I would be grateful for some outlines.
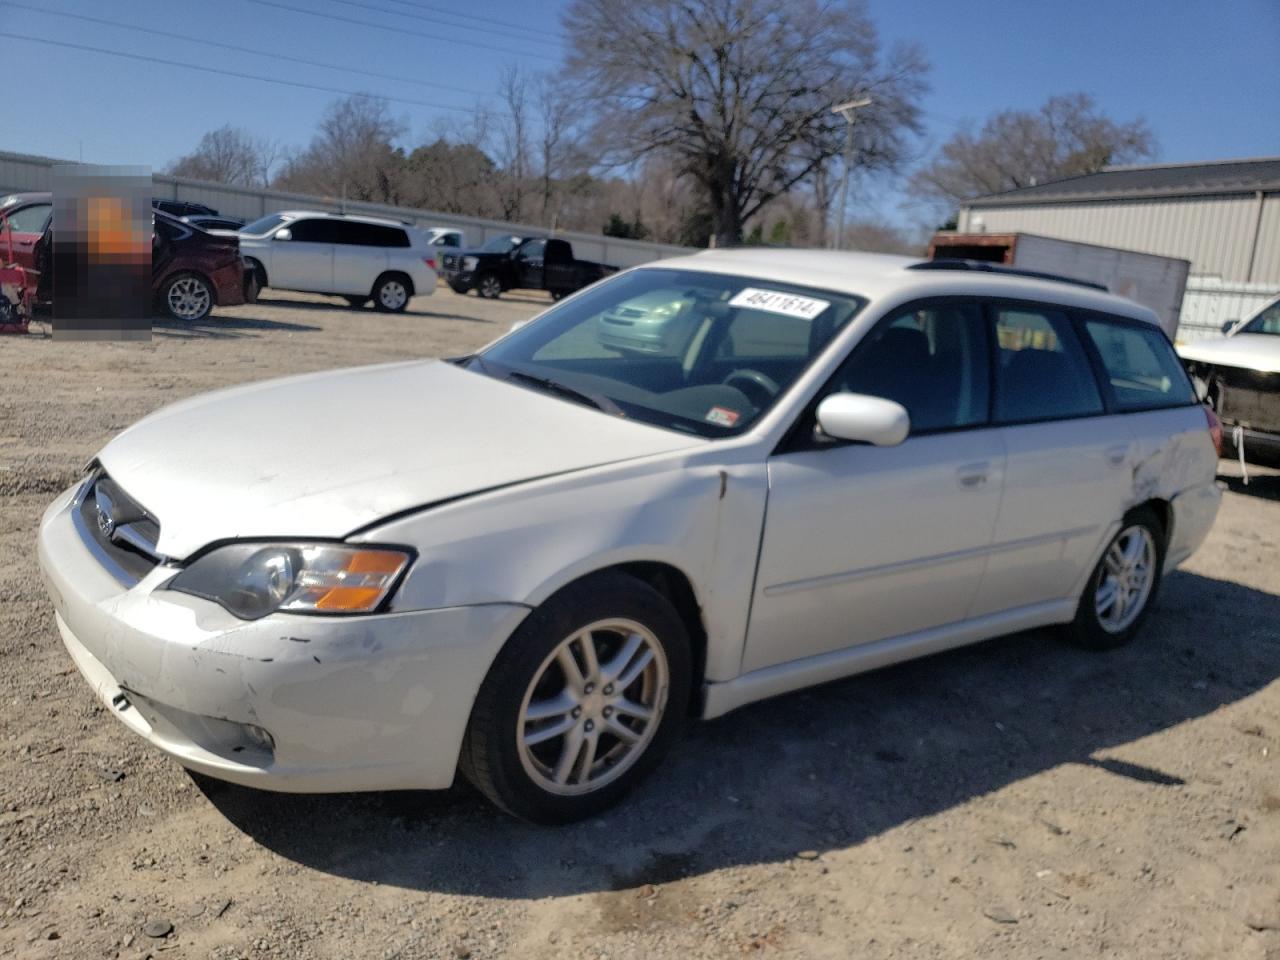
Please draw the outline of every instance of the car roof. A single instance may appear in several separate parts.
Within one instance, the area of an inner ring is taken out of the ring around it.
[[[1066,278],[1052,279],[991,270],[989,265],[978,265],[972,269],[942,269],[920,268],[931,261],[920,258],[885,254],[790,248],[725,248],[647,263],[637,269],[674,268],[758,278],[762,280],[813,287],[875,300],[891,300],[898,302],[933,296],[964,295],[1043,301],[1059,305],[1114,314],[1159,324],[1157,313],[1132,301]]]
[[[356,214],[338,213],[327,211],[290,210],[276,211],[276,215],[291,219],[307,218],[312,219],[330,219],[365,223],[402,228],[414,226],[398,220]]]
[[[19,192],[0,196],[0,209],[7,209],[14,206],[38,203],[52,203],[52,192]]]

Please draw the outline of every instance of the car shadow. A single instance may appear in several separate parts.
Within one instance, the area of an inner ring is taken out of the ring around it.
[[[360,314],[367,312],[376,312],[374,308],[368,304],[358,307],[353,307],[342,301],[321,301],[263,297],[260,296],[256,302],[265,306],[285,308],[293,310],[318,311],[330,314],[336,312]],[[452,313],[422,309],[415,306],[414,297],[402,315],[413,317],[430,317],[436,319],[491,325],[500,323],[501,321]],[[387,313],[379,316],[391,317],[396,315]]]
[[[180,338],[197,338],[226,339],[241,338],[268,331],[309,332],[321,331],[321,327],[305,324],[228,314],[214,313],[200,321],[190,322],[157,317],[152,321],[152,332],[161,336]]]
[[[626,890],[739,865],[790,860],[799,852],[843,850],[921,816],[926,817],[1063,764],[1083,764],[1154,790],[1184,790],[1189,780],[1214,781],[1215,757],[1187,756],[1171,769],[1159,770],[1107,756],[1107,751],[1213,711],[1266,687],[1280,675],[1280,598],[1229,582],[1178,571],[1165,580],[1159,606],[1133,645],[1100,655],[1069,647],[1052,631],[1029,631],[764,702],[695,727],[666,763],[622,805],[593,820],[557,829],[512,822],[462,782],[447,792],[298,796],[266,793],[200,778],[196,781],[223,817],[271,850],[302,865],[342,877],[415,889],[514,899]],[[1053,812],[1037,808],[1024,813],[1054,831]]]
[[[1241,470],[1238,460],[1224,459],[1219,463],[1218,478],[1231,492],[1251,497],[1269,500],[1280,500],[1280,469],[1276,468],[1280,460],[1270,458],[1264,461],[1251,460],[1245,471]],[[1248,483],[1244,483],[1244,474],[1247,470]]]

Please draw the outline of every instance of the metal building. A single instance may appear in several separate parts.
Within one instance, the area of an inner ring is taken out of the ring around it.
[[[1193,335],[1245,314],[1280,293],[1280,157],[1222,161],[1121,167],[976,198],[961,207],[957,226],[961,232],[1030,233],[1181,258],[1191,261],[1191,274],[1182,314],[1183,324]]]

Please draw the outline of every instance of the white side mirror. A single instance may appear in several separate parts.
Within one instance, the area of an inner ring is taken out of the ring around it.
[[[869,443],[879,446],[893,446],[904,442],[910,430],[909,413],[902,405],[881,397],[845,392],[839,392],[826,397],[819,405],[816,412],[817,422],[824,433],[836,439]]]
[[[286,241],[292,239],[292,234],[290,228],[281,228],[275,232],[273,238],[276,240],[282,240]]]

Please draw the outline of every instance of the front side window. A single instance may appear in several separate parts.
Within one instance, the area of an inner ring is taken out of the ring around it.
[[[1004,424],[1097,415],[1103,413],[1103,402],[1085,352],[1066,316],[1058,311],[998,305],[994,309],[996,346],[995,419]]]
[[[1121,410],[1134,410],[1186,405],[1195,402],[1194,392],[1186,374],[1169,344],[1158,331],[1099,319],[1088,319],[1085,323],[1086,331],[1097,350],[1109,380],[1116,407]]]
[[[982,310],[976,303],[955,301],[914,306],[880,322],[854,351],[835,377],[834,390],[879,396],[900,403],[909,412],[912,434],[984,424],[988,417],[989,366],[986,330]]]
[[[52,209],[50,204],[38,204],[21,209],[9,215],[8,221],[13,232],[35,233],[41,233]]]
[[[1276,302],[1267,307],[1245,325],[1239,332],[1272,335],[1280,335],[1280,302]]]
[[[649,268],[628,273],[593,285],[487,349],[467,363],[469,369],[659,426],[714,438],[739,433],[761,417],[866,302],[858,297],[783,283],[683,270]]]

